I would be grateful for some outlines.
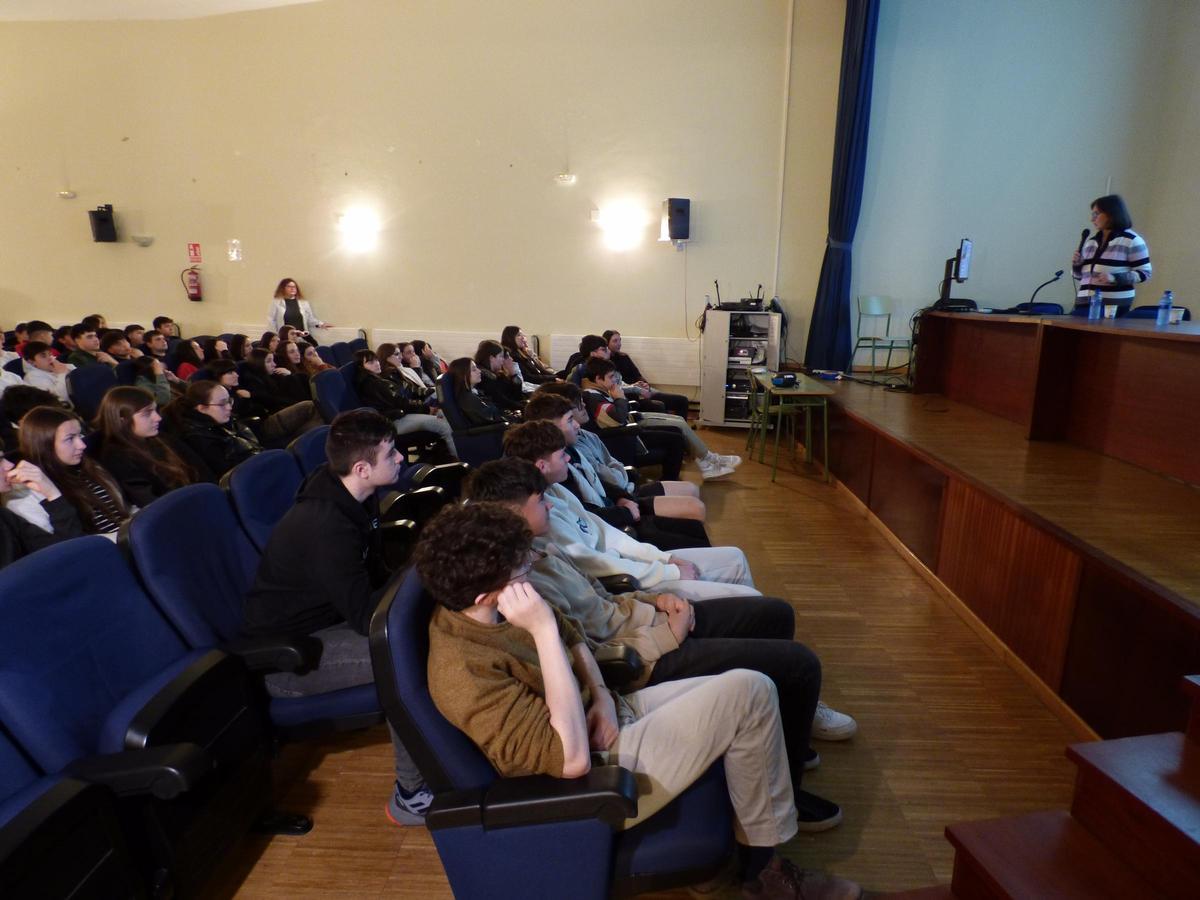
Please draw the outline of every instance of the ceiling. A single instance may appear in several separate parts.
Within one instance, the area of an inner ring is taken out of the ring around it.
[[[313,2],[318,0],[0,0],[0,21],[66,21],[191,19],[237,12]]]

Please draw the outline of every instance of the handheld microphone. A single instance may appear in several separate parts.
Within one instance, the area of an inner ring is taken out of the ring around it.
[[[1032,308],[1034,300],[1041,289],[1059,280],[1064,275],[1064,270],[1057,270],[1053,277],[1040,285],[1035,289],[1028,302],[1026,313],[1032,316]]]
[[[1090,230],[1091,229],[1087,228],[1082,229],[1080,242],[1076,252],[1081,252],[1083,247],[1087,240],[1090,235]]]

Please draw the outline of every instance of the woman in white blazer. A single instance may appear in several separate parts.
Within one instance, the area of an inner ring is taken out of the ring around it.
[[[318,328],[330,328],[333,324],[321,320],[316,317],[308,301],[303,299],[303,293],[294,279],[284,277],[277,286],[269,312],[268,329],[276,333],[285,323],[307,334]]]

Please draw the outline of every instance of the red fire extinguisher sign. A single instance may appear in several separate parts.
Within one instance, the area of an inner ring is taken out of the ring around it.
[[[189,264],[198,264],[202,262],[201,251],[201,247],[199,243],[187,243]]]

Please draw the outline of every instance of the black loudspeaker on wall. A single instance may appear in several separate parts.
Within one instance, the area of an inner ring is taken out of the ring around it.
[[[114,219],[113,208],[111,204],[104,204],[88,212],[94,242],[117,242],[117,237]]]
[[[664,236],[672,241],[686,241],[690,239],[690,199],[678,198],[669,198],[663,201],[663,224],[667,227],[663,228]]]

